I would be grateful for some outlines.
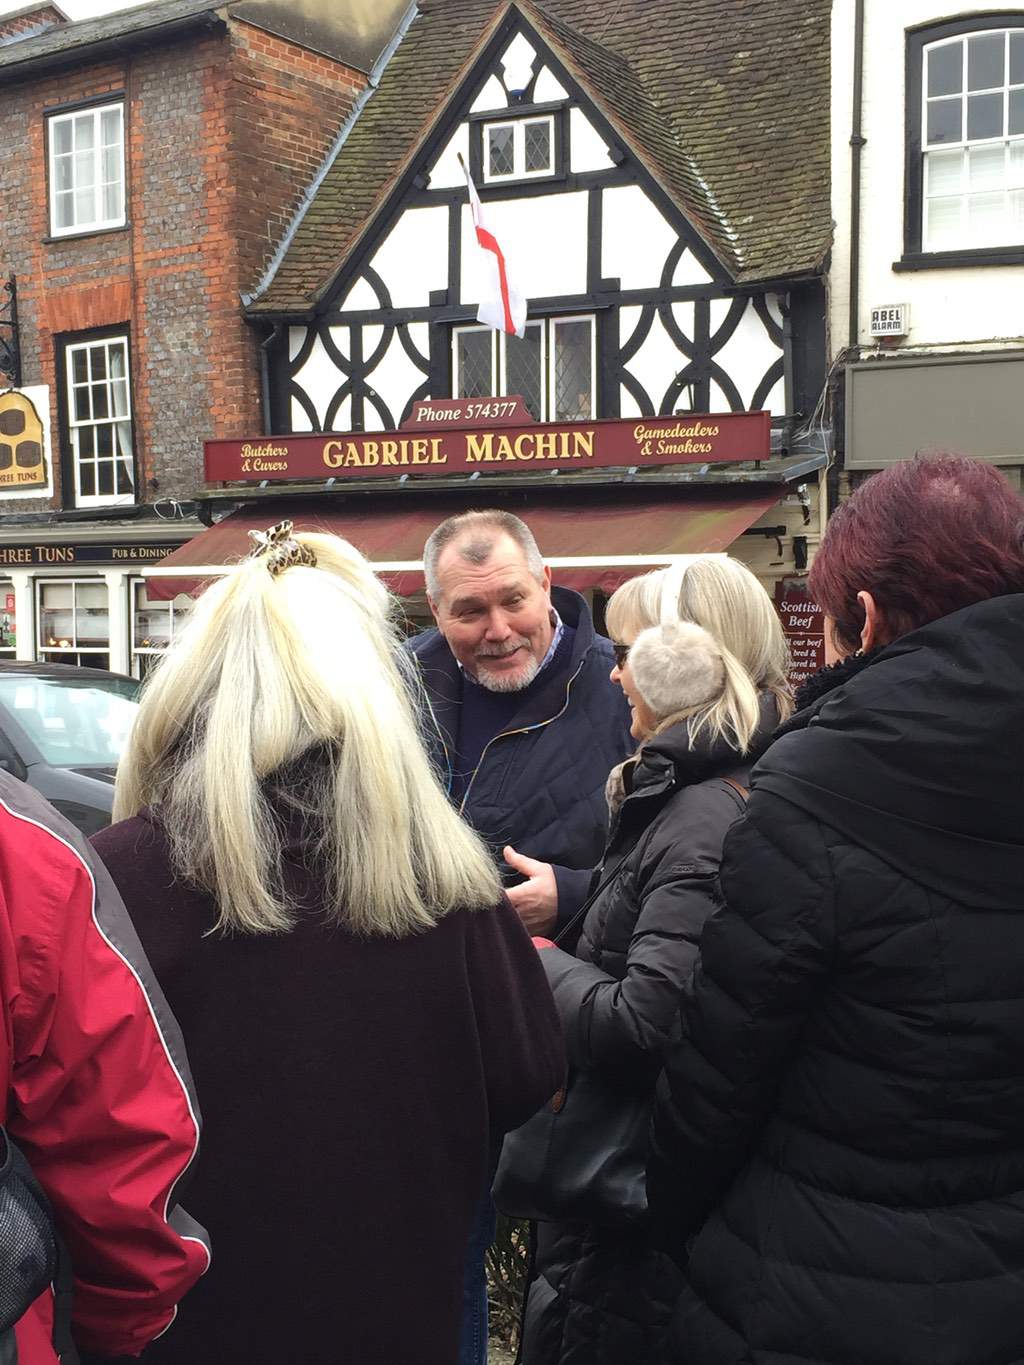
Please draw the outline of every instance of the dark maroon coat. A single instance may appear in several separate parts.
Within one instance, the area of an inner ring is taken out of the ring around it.
[[[302,908],[294,931],[280,936],[205,935],[217,916],[210,897],[174,880],[161,827],[143,815],[100,832],[93,841],[123,896],[154,970],[185,1035],[203,1114],[203,1140],[188,1194],[189,1210],[210,1230],[213,1267],[181,1306],[177,1323],[145,1353],[146,1365],[233,1365],[293,1361],[309,1365],[451,1365],[457,1353],[463,1261],[472,1214],[485,1180],[489,1139],[524,1122],[562,1083],[564,1063],[559,1023],[535,952],[507,901],[490,911],[452,913],[433,930],[401,940],[359,940],[323,922],[320,889],[299,846],[287,858],[287,879]]]

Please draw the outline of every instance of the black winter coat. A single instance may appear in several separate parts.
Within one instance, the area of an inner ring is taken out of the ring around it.
[[[691,750],[685,724],[676,725],[645,744],[627,779],[628,793],[613,822],[600,879],[618,865],[618,873],[587,913],[575,956],[551,947],[540,953],[562,1022],[571,1064],[601,1073],[611,1090],[653,1091],[665,1046],[677,1018],[681,992],[692,972],[703,922],[718,903],[717,876],[725,833],[743,811],[743,797],[722,775],[747,783],[747,764],[764,750],[777,719],[774,699],[764,699],[762,728],[746,760],[723,742],[699,741]],[[526,1311],[522,1365],[653,1365],[661,1360],[665,1333],[681,1280],[672,1259],[652,1247],[646,1231],[633,1233],[576,1225],[542,1225],[538,1228],[535,1269]]]
[[[632,752],[629,709],[621,690],[608,680],[615,659],[609,641],[596,633],[586,602],[575,592],[555,587],[551,598],[563,621],[576,631],[568,668],[549,674],[547,686],[531,690],[529,702],[486,748],[461,804],[461,812],[491,845],[500,861],[501,846],[509,844],[530,857],[576,869],[592,867],[600,856],[608,824],[603,788],[610,769]],[[450,782],[462,695],[462,679],[458,665],[443,636],[435,629],[413,639],[409,647],[418,661],[433,715],[425,726],[425,737],[444,779]]]
[[[727,903],[706,926],[692,993],[684,1006],[683,1037],[670,1052],[656,1115],[656,1152],[649,1174],[649,1198],[678,1245],[695,1236],[674,1328],[676,1359],[690,1365],[1016,1365],[1024,1359],[1024,747],[1024,596],[1008,596],[956,612],[840,669],[835,689],[799,714],[755,770],[748,814],[729,837],[721,877]]]

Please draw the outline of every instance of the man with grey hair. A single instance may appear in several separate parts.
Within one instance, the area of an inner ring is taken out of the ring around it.
[[[615,661],[609,641],[596,634],[586,602],[577,593],[551,586],[551,576],[528,525],[508,511],[484,510],[451,516],[434,531],[423,550],[427,595],[438,628],[413,640],[433,714],[437,755],[451,798],[497,852],[509,846],[527,858],[574,869],[591,869],[601,854],[606,826],[605,781],[611,768],[632,752],[628,706],[622,693],[608,678]],[[532,933],[549,932],[555,923],[531,919],[529,906],[517,906]],[[519,857],[513,864],[517,873],[529,872]]]
[[[527,879],[509,894],[529,932],[542,935],[555,929],[558,916],[548,909],[552,897],[537,897],[532,880],[552,863],[560,910],[570,913],[581,903],[604,844],[607,816],[604,788],[610,770],[633,751],[628,703],[609,675],[616,662],[610,642],[596,633],[587,604],[577,593],[551,586],[551,574],[526,523],[507,511],[489,510],[460,513],[439,525],[425,544],[424,565],[428,599],[437,627],[412,641],[430,704],[435,756],[453,801],[515,873]],[[464,1290],[464,1315],[459,1365],[485,1365],[487,1350],[487,1303],[483,1259],[494,1232],[493,1205],[484,1197],[468,1250]]]

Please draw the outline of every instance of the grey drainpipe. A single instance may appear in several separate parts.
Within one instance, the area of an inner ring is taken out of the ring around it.
[[[849,327],[848,346],[852,349],[856,348],[859,336],[860,250],[861,153],[866,141],[862,133],[863,72],[865,8],[863,0],[856,0],[853,71],[852,129],[850,138],[851,156],[850,262],[849,267]]]

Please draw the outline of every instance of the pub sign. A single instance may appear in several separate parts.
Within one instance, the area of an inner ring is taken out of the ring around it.
[[[12,389],[0,393],[0,494],[14,490],[47,489],[49,482],[46,455],[46,443],[43,421],[33,402],[24,392]]]

